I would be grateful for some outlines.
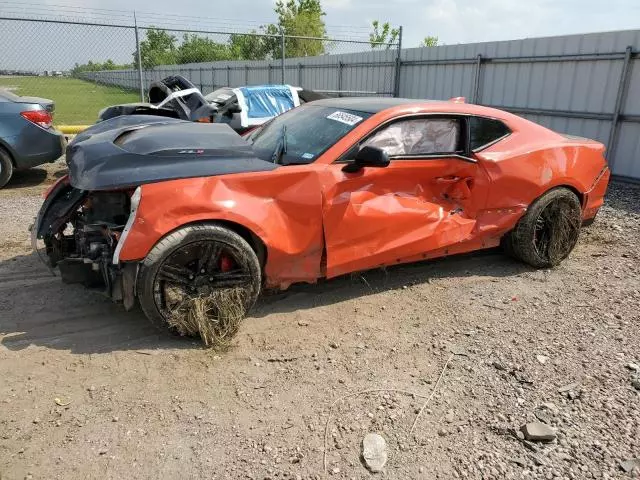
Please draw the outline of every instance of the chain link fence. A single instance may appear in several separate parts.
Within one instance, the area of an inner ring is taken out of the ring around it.
[[[135,29],[127,27],[54,21],[43,21],[0,19],[0,42],[3,52],[0,58],[0,89],[8,90],[19,95],[49,98],[56,102],[56,121],[68,124],[94,123],[99,109],[109,104],[140,101],[139,91],[89,83],[80,78],[80,69],[117,68],[118,65],[131,70],[135,48]],[[135,72],[128,72],[132,80]]]
[[[0,17],[0,40],[4,52],[0,60],[0,88],[21,95],[44,97],[56,101],[56,124],[85,124],[94,122],[100,109],[109,105],[147,100],[145,92],[151,82],[175,74],[183,75],[206,94],[220,87],[283,83],[314,90],[333,96],[392,96],[397,89],[396,74],[399,44],[373,43],[363,39],[319,38],[284,35],[278,32],[230,32],[165,28],[137,24],[134,17],[129,25],[112,25],[108,23],[8,17]]]

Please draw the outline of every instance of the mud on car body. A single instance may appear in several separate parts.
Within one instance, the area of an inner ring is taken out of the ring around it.
[[[231,288],[242,290],[246,310],[253,305],[262,287],[285,288],[296,282],[311,282],[356,271],[443,256],[502,245],[514,256],[535,267],[551,267],[563,260],[573,250],[582,223],[594,218],[602,204],[609,177],[602,144],[586,139],[568,138],[519,117],[499,110],[456,102],[431,102],[384,98],[324,99],[295,108],[242,137],[225,125],[195,123],[149,116],[117,117],[95,125],[68,146],[69,175],[51,189],[38,216],[32,236],[35,248],[42,241],[49,266],[59,268],[64,280],[105,288],[109,295],[130,309],[137,299],[146,315],[157,325],[167,325],[175,305],[189,298]]]

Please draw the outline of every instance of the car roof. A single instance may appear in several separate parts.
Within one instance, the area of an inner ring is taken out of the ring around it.
[[[349,97],[347,98],[330,98],[314,101],[313,105],[336,108],[342,108],[360,111],[370,113],[376,113],[390,108],[407,105],[415,105],[417,106],[426,104],[449,103],[440,101],[387,97]]]
[[[547,130],[546,128],[506,111],[486,106],[466,103],[462,99],[438,100],[413,99],[385,97],[347,97],[343,98],[332,98],[310,102],[306,105],[313,105],[325,107],[349,109],[374,114],[389,110],[394,111],[399,115],[407,112],[416,113],[452,114],[459,115],[472,115],[498,119],[504,122],[511,128],[527,126],[527,128],[533,128]]]

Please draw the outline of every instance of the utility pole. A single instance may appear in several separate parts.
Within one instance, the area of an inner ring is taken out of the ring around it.
[[[143,78],[142,67],[140,46],[138,25],[137,24],[137,20],[135,10],[134,13],[134,20],[135,36],[137,57],[138,69],[139,82],[139,86],[141,102],[145,102],[145,95],[144,91]]]
[[[281,83],[285,85],[285,59],[286,53],[285,38],[285,34],[284,29],[281,29]]]

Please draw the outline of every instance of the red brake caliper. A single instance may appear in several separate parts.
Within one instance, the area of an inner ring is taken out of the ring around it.
[[[231,271],[235,265],[234,261],[231,257],[224,255],[221,256],[220,265],[220,269],[223,273]]]

